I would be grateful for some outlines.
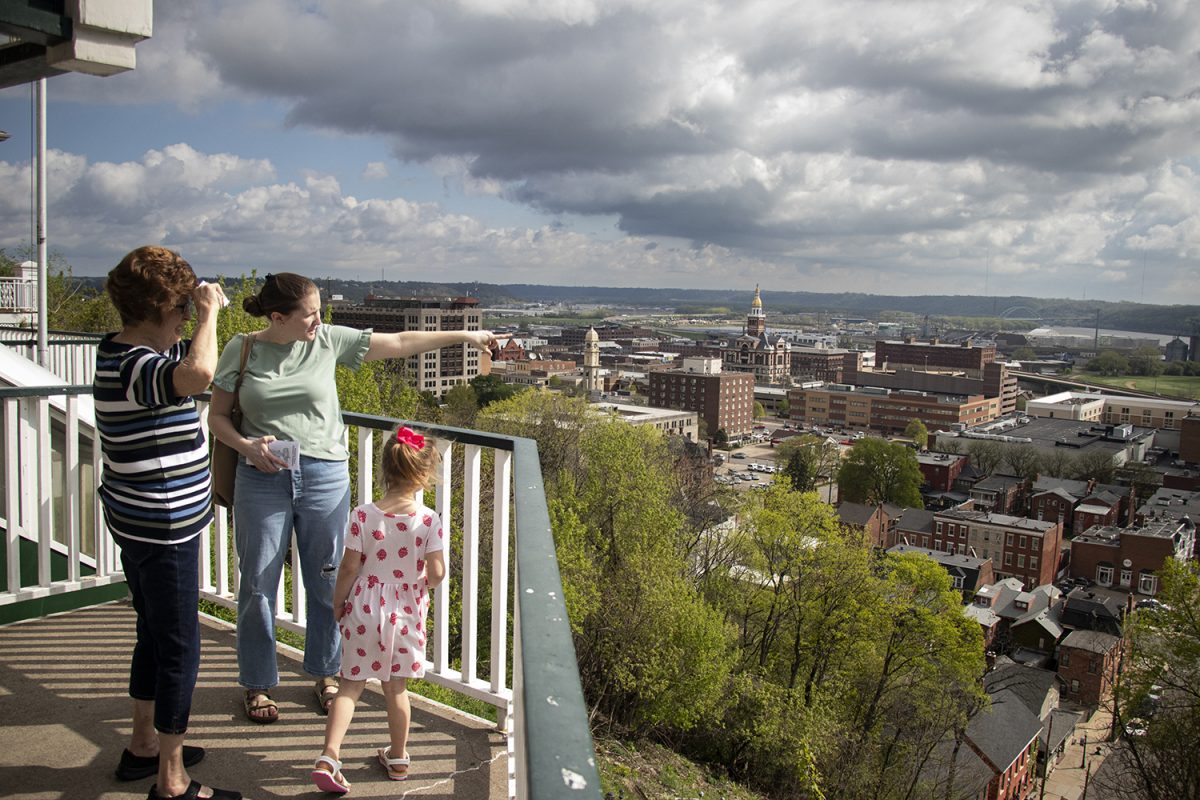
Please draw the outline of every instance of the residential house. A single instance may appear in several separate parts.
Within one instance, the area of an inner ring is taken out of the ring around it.
[[[1063,529],[1058,522],[1032,520],[1003,514],[961,509],[949,509],[935,513],[932,548],[949,552],[972,552],[981,558],[991,558],[998,578],[1019,577],[1028,588],[1052,583],[1056,575]]]
[[[1025,638],[1037,638],[1037,628],[1045,628],[1043,613],[1058,603],[1063,595],[1056,587],[1045,585],[1026,591],[1019,579],[1009,577],[979,588],[971,602],[964,610],[967,616],[977,621],[983,629],[987,647],[995,652],[1006,653],[1023,644]],[[1022,631],[1022,642],[1014,641],[1012,630],[1014,626]],[[1053,646],[1053,640],[1042,642],[1041,650],[1048,652]],[[1040,634],[1043,641],[1054,633],[1049,632]],[[1032,622],[1036,624],[1030,628],[1024,628],[1025,623]]]
[[[1117,674],[1122,652],[1122,640],[1118,636],[1094,630],[1077,630],[1069,634],[1060,644],[1058,650],[1058,674],[1065,686],[1068,699],[1086,706],[1097,707],[1109,697],[1113,682]]]
[[[1177,519],[1154,519],[1143,527],[1121,528],[1110,526],[1094,526],[1071,540],[1070,575],[1095,581],[1097,585],[1152,596],[1158,592],[1158,575],[1168,558],[1184,562],[1192,557],[1195,549],[1196,527],[1188,517]]]
[[[927,548],[931,547],[934,528],[934,512],[923,509],[906,508],[900,510],[890,521],[890,531],[891,535],[888,540],[888,547],[898,544],[905,544]]]
[[[1110,491],[1100,490],[1083,499],[1074,509],[1072,531],[1076,532],[1085,531],[1096,526],[1114,526],[1120,524],[1122,503],[1120,496]]]
[[[1004,514],[1012,514],[1019,513],[1025,481],[1019,477],[1004,475],[991,475],[974,484],[969,493],[976,510]]]
[[[1059,619],[1062,626],[1068,631],[1081,630],[1089,630],[1103,632],[1117,636],[1121,636],[1124,605],[1112,597],[1080,587],[1072,590],[1066,596]]]
[[[884,505],[873,506],[866,504],[847,502],[841,502],[837,508],[838,516],[843,525],[861,531],[867,541],[877,548],[885,549],[888,547],[889,515]]]
[[[1044,476],[1040,476],[1034,481],[1029,500],[1028,516],[1032,519],[1058,521],[1064,525],[1064,537],[1073,534],[1074,512],[1077,505],[1089,494],[1092,487],[1089,482]]]
[[[1040,719],[1030,710],[1016,693],[1006,688],[989,694],[991,703],[989,707],[972,718],[966,729],[965,742],[976,756],[986,764],[992,775],[987,787],[987,800],[1023,800],[1028,797],[1034,780],[1035,752],[1042,728]]]
[[[1013,692],[1040,721],[1041,727],[1037,757],[1037,776],[1047,777],[1063,754],[1066,744],[1074,734],[1075,727],[1084,719],[1086,715],[1060,708],[1060,681],[1055,671],[1016,663],[1002,655],[996,662],[994,667],[984,678],[984,688],[990,695],[1005,690]]]
[[[955,481],[969,462],[968,456],[963,455],[933,452],[917,453],[918,465],[924,477],[924,484],[923,489],[928,492],[949,492],[953,490]]]

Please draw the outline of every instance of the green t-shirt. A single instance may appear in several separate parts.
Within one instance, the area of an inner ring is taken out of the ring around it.
[[[369,346],[372,331],[333,325],[320,325],[313,342],[295,342],[281,346],[258,338],[251,349],[240,391],[240,405],[243,412],[242,433],[248,437],[274,436],[278,439],[299,442],[301,455],[333,461],[348,460],[347,438],[335,381],[335,368],[338,363],[355,370],[362,365]],[[213,382],[219,388],[232,392],[236,384],[243,339],[240,333],[228,343],[220,356]]]

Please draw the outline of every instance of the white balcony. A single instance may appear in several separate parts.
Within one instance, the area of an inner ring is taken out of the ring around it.
[[[434,593],[427,681],[493,707],[497,738],[474,755],[476,772],[505,761],[509,775],[499,793],[438,795],[596,798],[599,786],[554,550],[535,442],[453,428],[432,428],[443,456],[441,479],[431,504],[453,528],[447,582]],[[101,469],[99,449],[94,446],[90,387],[61,380],[22,359],[23,375],[16,381],[12,350],[0,344],[0,372],[10,376],[0,395],[4,485],[0,500],[4,545],[0,557],[0,623],[26,620],[0,629],[0,696],[9,677],[24,675],[36,683],[51,708],[92,692],[123,697],[132,615],[120,601],[125,592],[117,549],[107,533],[95,488]],[[225,755],[271,747],[272,737],[298,735],[319,745],[323,717],[289,707],[285,688],[281,722],[267,728],[242,724],[229,625],[212,619],[207,624],[198,706],[206,702],[199,726]],[[202,539],[201,597],[235,609],[238,572],[229,519],[221,513]],[[23,737],[12,745],[28,748],[32,740],[61,752],[102,748],[115,758],[121,749],[112,742],[127,734],[126,708],[97,727],[86,712],[48,727],[60,746]],[[355,503],[371,498],[377,443],[398,421],[346,413],[358,467]],[[279,765],[262,765],[237,787],[251,796],[298,793],[308,778],[292,763]],[[278,626],[297,632],[304,631],[304,582],[295,580],[290,595],[280,588]],[[381,697],[372,696],[350,734],[380,738]],[[69,662],[75,675],[60,674],[63,649],[54,648],[73,639],[110,641],[95,658],[84,645]],[[282,741],[288,759],[306,761],[320,748],[292,753],[294,742]],[[105,606],[52,618],[47,613],[107,602]],[[457,787],[456,767],[430,778]],[[463,723],[462,736],[483,743],[474,732],[482,722]],[[300,706],[308,695],[306,680],[284,678],[304,685],[296,697]],[[62,370],[75,369],[78,357],[58,358]],[[365,782],[383,792],[389,788],[368,776]],[[0,732],[0,749],[17,732]],[[113,765],[101,764],[96,775],[106,778]],[[39,684],[38,664],[50,665]],[[63,351],[87,345],[64,342]],[[92,621],[106,636],[93,636]]]

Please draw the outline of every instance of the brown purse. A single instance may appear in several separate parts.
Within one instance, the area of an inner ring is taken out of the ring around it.
[[[237,450],[222,442],[213,434],[210,467],[213,499],[213,503],[229,508],[233,508],[235,479],[238,462]],[[233,403],[230,413],[231,420],[235,429],[240,431],[243,416],[240,406],[240,389],[249,355],[255,339],[255,335],[245,335],[243,343],[238,375],[235,385]]]

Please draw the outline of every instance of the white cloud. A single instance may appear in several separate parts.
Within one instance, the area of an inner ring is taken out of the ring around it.
[[[138,47],[142,67],[131,81],[104,83],[102,101],[133,103],[170,98],[188,112],[202,113],[222,98],[262,99],[287,108],[286,124],[338,135],[382,138],[407,171],[421,167],[441,180],[445,207],[403,198],[358,200],[342,187],[391,175],[385,162],[372,161],[356,175],[307,174],[281,181],[267,162],[214,153],[229,145],[159,147],[135,163],[77,165],[60,212],[192,239],[198,248],[214,235],[223,251],[231,244],[318,259],[319,268],[348,269],[377,261],[471,273],[542,274],[544,281],[666,284],[683,279],[723,287],[754,271],[786,288],[978,293],[985,270],[1023,294],[1077,295],[1076,282],[1155,271],[1155,286],[1186,287],[1199,246],[1200,184],[1196,175],[1200,105],[1191,77],[1200,40],[1200,4],[1181,0],[1147,3],[1068,0],[1029,4],[966,0],[905,3],[745,0],[423,0],[316,4],[275,0],[209,0],[194,4],[164,4],[154,39]],[[505,229],[451,209],[471,202],[515,203],[544,215],[547,224]],[[561,218],[614,220],[625,239],[584,235],[551,222]]]
[[[377,180],[389,177],[389,171],[385,162],[373,161],[367,164],[362,173],[362,178],[370,180]]]

